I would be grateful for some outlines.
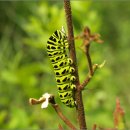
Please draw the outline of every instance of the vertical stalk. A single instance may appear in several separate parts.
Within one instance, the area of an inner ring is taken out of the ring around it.
[[[70,0],[64,0],[64,6],[66,17],[67,26],[68,30],[68,35],[69,49],[70,57],[73,61],[73,66],[75,70],[74,76],[76,77],[75,86],[76,84],[75,98],[77,105],[76,109],[77,111],[78,116],[78,120],[80,128],[80,129],[85,130],[87,129],[85,118],[84,108],[83,103],[82,96],[82,92],[81,92],[79,79],[78,70],[76,56],[75,48],[74,39],[73,29],[72,22],[71,8],[70,4]]]
[[[88,69],[89,67],[89,73],[91,77],[93,74],[93,70],[91,58],[89,52],[90,44],[89,44],[85,46],[86,48],[85,47],[86,51],[86,54],[88,62],[88,67],[89,65]]]

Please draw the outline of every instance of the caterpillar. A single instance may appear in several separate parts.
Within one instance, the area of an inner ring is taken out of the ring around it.
[[[67,41],[67,37],[64,29],[63,26],[61,30],[56,30],[49,38],[47,42],[47,49],[48,57],[49,57],[53,67],[55,75],[57,85],[58,89],[58,93],[62,103],[64,103],[66,106],[71,107],[71,108],[76,106],[76,103],[74,99],[74,91],[76,87],[74,84],[75,78],[76,80],[75,76],[73,76],[74,71],[75,71],[73,67],[70,66],[73,64],[73,61],[69,58],[67,54],[67,50],[66,50],[69,46]]]

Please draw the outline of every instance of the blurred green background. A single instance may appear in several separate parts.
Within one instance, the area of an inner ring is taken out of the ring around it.
[[[54,94],[57,102],[58,102],[66,116],[77,126],[77,121],[75,111],[75,109],[70,109],[61,103],[58,96],[55,79],[52,67],[48,57],[47,58],[46,43],[48,38],[56,29],[60,29],[62,25],[66,28],[65,15],[62,1],[27,1],[29,2],[23,1],[20,2],[16,1],[1,1],[0,4],[0,74],[0,129],[21,129],[25,128],[36,129],[58,129],[59,122],[64,128],[67,128],[63,122],[59,118],[51,106],[44,110],[40,109],[40,105],[34,106],[29,106],[28,100],[30,97],[39,98],[43,93],[48,92]],[[95,123],[99,126],[106,128],[113,127],[113,112],[115,108],[115,102],[117,97],[120,97],[121,104],[125,111],[125,116],[128,128],[130,128],[130,88],[130,44],[129,46],[130,38],[130,1],[89,1],[71,1],[73,18],[74,32],[76,36],[81,34],[83,27],[89,26],[93,34],[94,33],[100,33],[104,43],[100,44],[92,43],[91,48],[91,56],[94,63],[101,63],[106,59],[106,64],[102,69],[98,70],[89,84],[84,91],[83,95],[86,117],[88,128],[91,129],[93,124]],[[77,56],[80,78],[81,83],[84,80],[88,71],[86,58],[81,48],[82,40],[76,40],[76,46]]]

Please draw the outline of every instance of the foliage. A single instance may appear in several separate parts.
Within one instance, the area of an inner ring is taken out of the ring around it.
[[[38,2],[34,1],[30,2],[20,1],[21,2],[13,1],[0,1],[0,11],[2,12],[0,16],[1,21],[0,22],[0,96],[1,100],[0,105],[0,127],[4,129],[11,128],[9,129],[24,128],[51,128],[50,123],[53,124],[53,128],[57,129],[59,123],[66,128],[51,107],[46,110],[41,110],[38,106],[32,107],[29,106],[28,101],[29,97],[35,97],[39,98],[44,92],[47,92],[55,94],[57,102],[60,104],[66,114],[71,120],[75,117],[73,109],[66,108],[59,100],[53,71],[48,56],[47,58],[46,43],[47,39],[56,29],[60,29],[62,25],[66,28],[64,11],[62,2],[51,1],[45,2],[40,1]],[[130,103],[129,86],[130,82],[129,77],[130,66],[129,59],[129,39],[130,41],[129,32],[130,20],[129,16],[130,10],[129,11],[130,2],[112,1],[108,2],[102,1],[95,2],[91,1],[87,2],[83,1],[71,1],[75,36],[79,35],[81,33],[84,26],[89,26],[93,32],[100,32],[102,38],[105,42],[101,44],[92,43],[91,50],[92,59],[94,63],[100,63],[104,60],[107,60],[105,67],[98,71],[96,73],[92,80],[85,90],[83,96],[88,127],[89,129],[95,123],[103,127],[113,127],[113,120],[112,116],[116,103],[115,104],[116,97],[119,97],[123,106],[126,111],[126,122],[129,122],[130,118],[130,112],[129,107]],[[88,71],[86,58],[81,48],[82,40],[76,40],[76,47],[80,79],[82,82]],[[72,120],[75,125],[77,120]],[[130,124],[127,124],[129,128]]]

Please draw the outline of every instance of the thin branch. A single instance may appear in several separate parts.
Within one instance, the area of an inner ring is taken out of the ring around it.
[[[94,124],[92,130],[96,130],[97,126],[98,125]]]
[[[93,71],[91,58],[89,52],[90,45],[89,43],[86,47],[86,54],[88,62],[89,72],[89,73],[92,77],[93,74]]]
[[[69,120],[68,118],[67,120],[67,118],[62,112],[59,106],[57,105],[59,104],[56,104],[54,97],[51,93],[49,99],[49,104],[50,102],[52,106],[60,118],[64,121],[67,126],[71,128],[71,130],[76,130],[76,128]],[[46,101],[46,98],[42,96],[43,97],[38,98],[40,99],[30,98],[29,101],[30,106],[31,105],[35,105],[43,103]]]
[[[29,98],[29,104],[31,105],[35,105],[43,103],[46,99],[44,98],[37,99],[33,98]]]
[[[78,120],[80,128],[80,129],[85,130],[87,129],[85,118],[84,108],[83,104],[82,95],[81,91],[79,87],[80,84],[79,79],[78,70],[76,56],[75,48],[74,39],[73,29],[72,22],[71,8],[70,4],[70,0],[64,0],[64,6],[66,17],[67,26],[68,30],[68,37],[69,47],[70,57],[73,61],[74,65],[73,63],[73,69],[74,67],[75,71],[74,75],[76,78],[75,84],[77,89],[76,88],[75,94],[75,98],[77,105],[76,109],[78,114]]]
[[[96,64],[92,66],[92,61],[90,55],[89,49],[90,49],[91,42],[94,41],[98,43],[102,43],[104,42],[100,39],[100,35],[98,34],[93,34],[92,36],[91,31],[88,27],[85,27],[83,31],[83,34],[80,36],[76,38],[80,38],[83,39],[83,44],[81,45],[85,48],[84,49],[87,59],[88,63],[89,73],[86,78],[83,82],[82,85],[81,83],[79,87],[82,91],[84,88],[89,82],[93,76],[95,72],[97,69],[97,68],[101,68],[105,63],[105,61],[100,65]]]
[[[71,130],[76,130],[76,127],[65,117],[61,111],[60,107],[56,104],[51,104],[52,106],[55,110],[60,118],[64,121],[67,126],[71,128]]]
[[[120,130],[116,128],[101,128],[101,127],[99,127],[99,130]],[[122,130],[124,130],[123,128]],[[121,129],[120,129],[121,130]]]
[[[80,83],[80,86],[79,86],[82,91],[84,88],[90,81],[94,75],[96,71],[96,70],[101,68],[105,65],[106,61],[104,60],[101,64],[97,65],[99,64],[94,64],[92,68],[93,68],[93,74],[91,76],[90,73],[88,74],[86,78],[81,85]]]
[[[55,96],[51,96],[51,99],[50,97],[49,101],[54,109],[57,113],[60,118],[64,121],[67,126],[71,128],[71,130],[76,130],[76,128],[69,120],[68,118],[67,120],[67,118],[62,112],[58,104],[56,104],[54,97]]]
[[[63,128],[59,123],[58,128],[59,126],[59,130],[63,130]]]
[[[84,88],[89,82],[93,76],[98,67],[98,64],[94,64],[93,67],[93,74],[92,75],[88,74],[86,78],[83,82],[83,83],[79,85],[81,86],[79,86],[82,91]]]
[[[118,129],[123,129],[127,130],[128,129],[126,124],[125,117],[125,112],[123,108],[121,107],[120,100],[118,97],[116,100],[116,105],[114,113],[113,112],[114,118],[114,127]]]

